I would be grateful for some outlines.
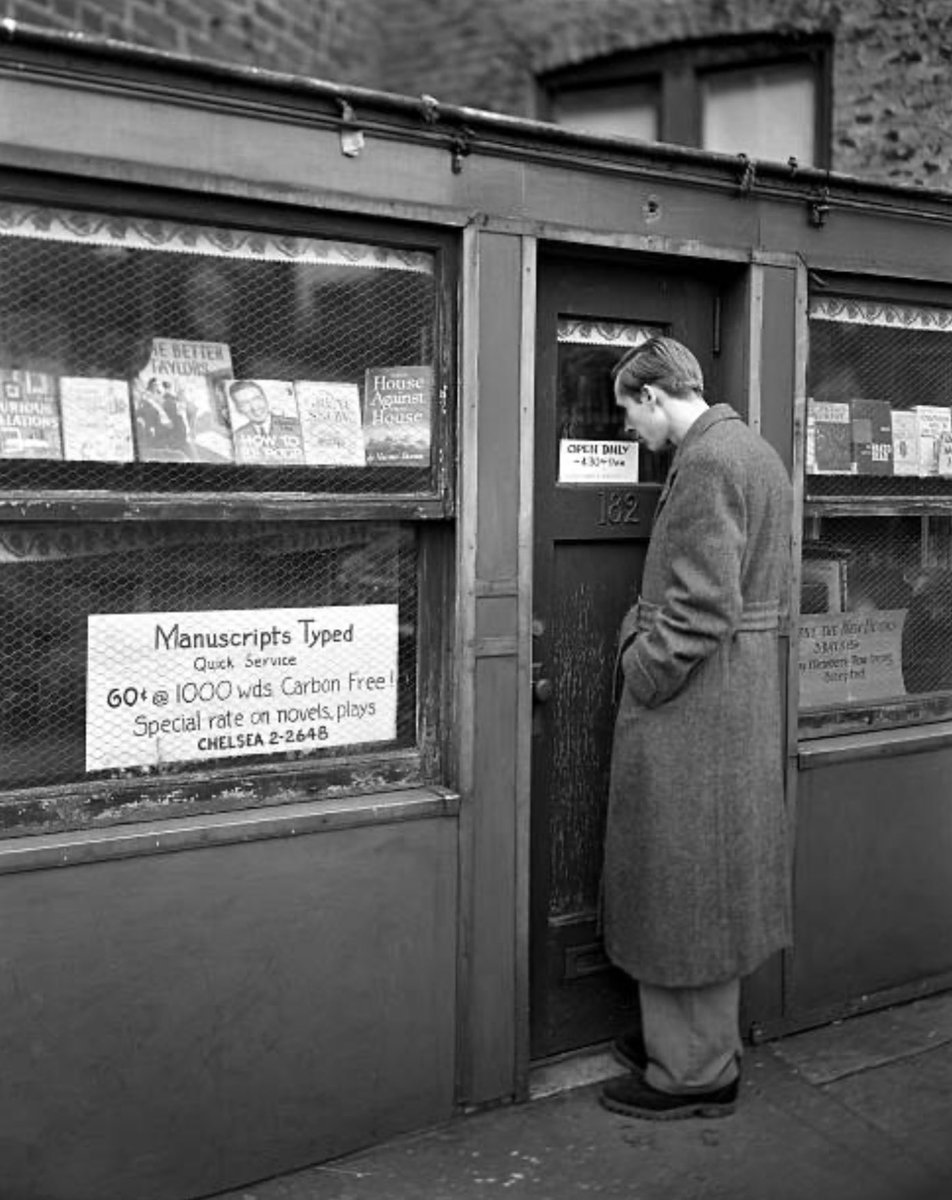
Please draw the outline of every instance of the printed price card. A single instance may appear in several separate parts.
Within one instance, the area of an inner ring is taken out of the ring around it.
[[[196,760],[307,751],[325,746],[393,740],[396,735],[398,606],[388,605],[210,612],[89,615],[88,624],[86,772]]]

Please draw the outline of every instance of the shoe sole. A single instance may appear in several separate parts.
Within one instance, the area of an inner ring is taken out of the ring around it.
[[[683,1105],[667,1110],[660,1110],[634,1107],[617,1102],[608,1097],[600,1096],[599,1100],[603,1107],[617,1114],[640,1119],[662,1121],[696,1118],[713,1119],[728,1117],[736,1112],[737,1102],[733,1101],[716,1103],[704,1102]]]

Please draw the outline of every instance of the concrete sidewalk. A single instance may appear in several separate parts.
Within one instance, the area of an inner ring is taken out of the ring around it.
[[[948,993],[756,1047],[747,1054],[741,1102],[735,1116],[712,1121],[644,1122],[610,1114],[597,1104],[597,1083],[564,1089],[567,1076],[596,1079],[617,1071],[606,1054],[593,1055],[535,1073],[532,1102],[461,1117],[450,1124],[317,1167],[226,1194],[221,1200],[462,1200],[495,1197],[559,1200],[571,1197],[623,1197],[627,1200],[952,1200],[952,994]]]

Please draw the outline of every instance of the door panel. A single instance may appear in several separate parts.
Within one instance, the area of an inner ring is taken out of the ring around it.
[[[654,507],[671,457],[626,447],[610,378],[611,367],[629,347],[654,332],[669,333],[692,347],[712,385],[716,377],[717,289],[713,283],[647,266],[542,259],[539,274],[536,421],[533,667],[536,702],[533,722],[531,912],[531,1053],[536,1059],[605,1040],[631,1025],[637,1017],[636,988],[606,960],[598,930],[598,903],[614,712],[613,679],[617,629],[624,613],[638,592]]]

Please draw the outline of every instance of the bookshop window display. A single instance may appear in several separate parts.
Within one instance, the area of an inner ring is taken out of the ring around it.
[[[913,724],[952,717],[952,392],[952,308],[824,294],[811,299],[799,644],[800,728],[804,736]]]
[[[435,670],[424,647],[440,624],[422,579],[436,575],[424,518],[449,516],[445,440],[448,426],[440,399],[439,251],[0,203],[0,545],[5,622],[0,641],[0,730],[7,789],[89,785],[100,808],[120,807],[125,790],[176,774],[252,768],[267,773],[358,755],[410,754],[427,740],[420,711],[432,712]],[[386,771],[364,764],[364,775],[386,783]],[[421,751],[409,775],[428,776]]]

